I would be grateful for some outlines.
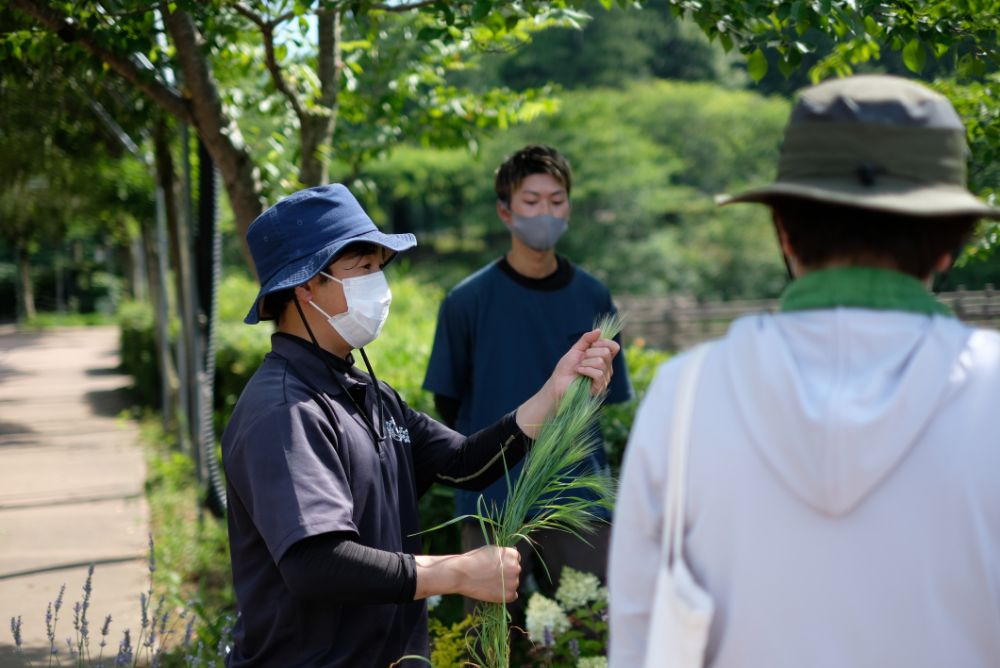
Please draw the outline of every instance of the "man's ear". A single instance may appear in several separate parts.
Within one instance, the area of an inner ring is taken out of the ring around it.
[[[295,298],[302,303],[307,303],[312,301],[313,296],[311,286],[311,281],[306,283],[298,285],[294,289]]]
[[[498,198],[496,201],[496,207],[497,215],[506,226],[512,224],[512,213],[508,205]]]
[[[954,257],[952,253],[949,252],[942,255],[934,264],[932,270],[932,274],[942,274],[949,271],[954,261]]]

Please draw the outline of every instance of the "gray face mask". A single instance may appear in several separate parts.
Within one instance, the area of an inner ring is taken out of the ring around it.
[[[531,217],[523,217],[512,212],[513,221],[510,227],[514,235],[533,250],[544,251],[552,249],[567,229],[568,223],[567,219],[547,214]]]

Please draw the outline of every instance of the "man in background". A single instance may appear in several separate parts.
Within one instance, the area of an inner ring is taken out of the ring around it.
[[[510,248],[504,255],[463,280],[447,295],[440,308],[435,339],[423,387],[434,394],[436,407],[444,422],[464,434],[473,433],[515,408],[546,379],[567,346],[592,328],[597,317],[616,312],[608,288],[600,281],[555,252],[556,244],[569,227],[572,178],[569,162],[556,149],[541,145],[529,145],[509,156],[495,172],[496,214],[510,232]],[[585,541],[568,533],[542,530],[533,535],[534,545],[551,575],[551,582],[528,545],[519,546],[526,574],[535,568],[535,582],[546,591],[554,590],[565,565],[605,579],[610,526],[602,523]],[[510,468],[510,483],[503,477],[480,491],[456,491],[457,515],[478,514],[480,494],[488,507],[504,505],[508,488],[521,472],[521,462]],[[606,400],[611,403],[623,402],[633,396],[623,354],[614,359],[614,372]],[[485,544],[480,524],[470,520],[462,525],[462,549],[474,549]],[[604,447],[596,447],[586,465],[591,472],[608,469]]]

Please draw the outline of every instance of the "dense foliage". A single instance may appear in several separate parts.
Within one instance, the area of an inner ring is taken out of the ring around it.
[[[560,243],[559,250],[607,282],[614,293],[660,294],[681,291],[707,298],[774,296],[784,284],[784,273],[766,211],[753,207],[717,208],[713,196],[771,178],[788,106],[784,100],[705,84],[655,81],[623,88],[565,92],[557,112],[495,135],[473,156],[463,151],[402,148],[363,173],[374,191],[371,209],[378,220],[418,234],[422,244],[434,257],[434,280],[448,287],[474,267],[498,256],[509,246],[509,234],[496,216],[492,173],[505,154],[529,142],[554,144],[570,159],[574,170],[571,229]]]

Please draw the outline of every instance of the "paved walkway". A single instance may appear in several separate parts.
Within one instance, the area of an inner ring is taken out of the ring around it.
[[[21,615],[23,644],[34,665],[47,665],[48,641],[45,618],[47,605],[56,598],[62,585],[67,586],[55,634],[62,666],[74,665],[67,657],[66,638],[75,636],[73,606],[80,599],[89,564],[95,565],[89,614],[91,647],[96,656],[101,626],[109,613],[113,618],[104,655],[114,657],[123,628],[139,629],[139,594],[148,588],[148,511],[143,493],[145,466],[135,424],[118,416],[126,404],[122,391],[130,379],[118,372],[118,329],[111,327],[62,329],[37,333],[17,332],[8,326],[0,330],[0,668],[25,665],[14,653],[10,617]]]

